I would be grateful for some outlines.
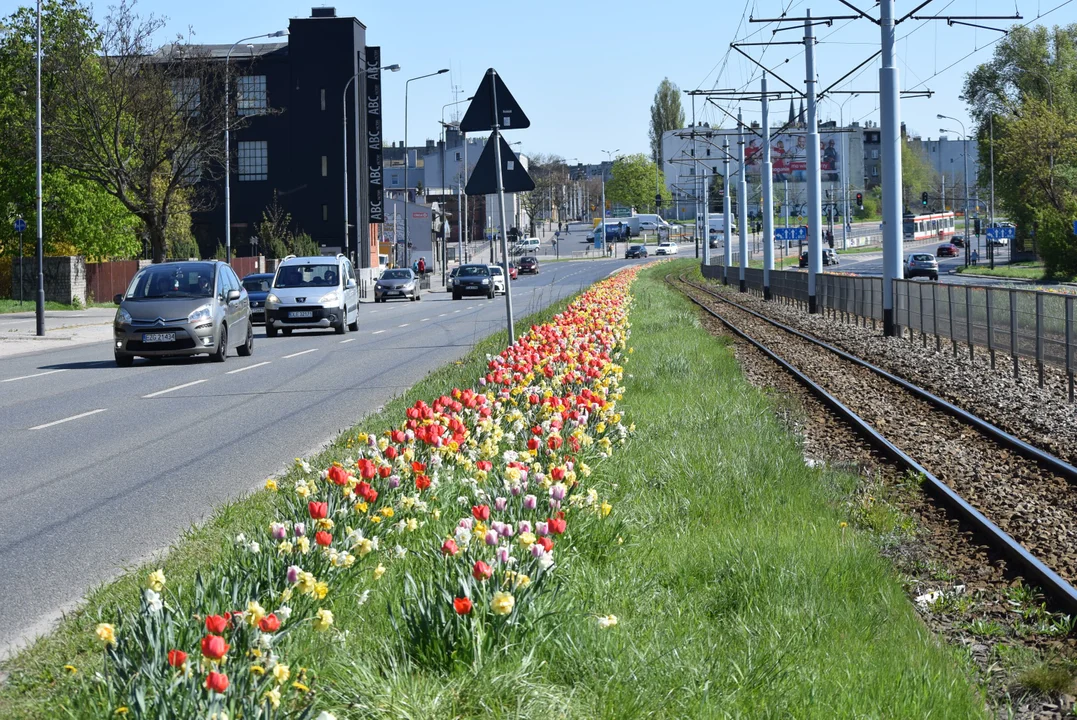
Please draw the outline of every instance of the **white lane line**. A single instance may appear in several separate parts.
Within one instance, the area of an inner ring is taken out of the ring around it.
[[[424,322],[429,320],[431,318],[423,318],[419,321],[422,322]]]
[[[303,355],[314,352],[316,352],[318,348],[313,348],[306,350],[287,355],[283,356],[283,359],[288,359]]]
[[[400,325],[397,327],[404,328],[402,327],[407,327],[409,324],[410,323],[405,323]]]
[[[358,339],[356,338],[350,338],[352,339],[348,339],[340,341],[340,344],[344,344],[356,341]]]
[[[447,315],[447,313],[442,313],[437,316],[439,317],[443,317]]]
[[[458,309],[456,310],[451,311],[454,313],[458,313],[461,311]]]
[[[104,412],[108,409],[97,409],[72,416],[67,418],[29,428],[31,430],[40,430],[64,423],[82,418],[103,412]]]
[[[65,369],[55,369],[57,370],[52,370],[34,374],[6,379],[0,382],[6,383],[26,379],[43,376],[67,371]]]
[[[182,389],[206,382],[209,380],[207,379],[201,379],[166,389],[142,396],[144,398],[151,398],[178,390]]]
[[[271,361],[263,361],[265,362],[257,363],[252,365],[227,372],[226,374],[235,374],[256,368],[271,364]]]
[[[377,330],[379,331],[375,331],[371,334],[375,335],[380,334],[385,332],[385,330]]]

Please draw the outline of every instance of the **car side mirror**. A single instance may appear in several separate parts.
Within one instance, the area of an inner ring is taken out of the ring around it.
[[[347,289],[351,289],[356,287],[356,281],[353,279],[349,279],[347,282]]]
[[[228,302],[231,302],[239,300],[241,296],[240,290],[233,289],[228,291],[226,297]]]
[[[123,298],[123,294],[116,294],[113,299],[114,303],[114,304],[118,305],[122,304]]]

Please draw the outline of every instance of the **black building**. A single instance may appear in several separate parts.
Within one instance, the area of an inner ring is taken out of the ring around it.
[[[281,207],[290,213],[296,230],[310,235],[327,255],[347,251],[361,269],[377,262],[376,246],[372,254],[368,218],[366,130],[365,26],[355,17],[337,17],[334,7],[313,8],[310,17],[290,19],[288,43],[237,45],[231,54],[230,69],[236,124],[231,133],[231,243],[234,256],[251,255],[262,250],[250,242],[275,192]],[[225,241],[224,180],[213,181],[220,201],[213,210],[194,214],[192,228],[203,253],[210,255]],[[344,202],[344,117],[345,85],[356,75],[347,92],[348,231],[345,238]],[[209,46],[202,49],[223,60],[230,46]]]

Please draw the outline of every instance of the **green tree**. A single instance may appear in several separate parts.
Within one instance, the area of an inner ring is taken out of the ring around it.
[[[657,165],[648,159],[643,153],[624,156],[620,156],[614,161],[609,180],[606,183],[606,199],[609,204],[619,204],[623,206],[635,208],[638,212],[653,209],[655,205],[655,193],[657,173]],[[658,187],[664,204],[668,204],[671,198],[669,191],[660,181]]]
[[[662,162],[661,141],[664,132],[684,127],[685,117],[680,98],[680,91],[677,85],[670,81],[667,77],[662,80],[656,91],[650,111],[651,116],[649,134],[652,161],[660,166]]]
[[[319,254],[319,248],[308,234],[294,231],[291,215],[279,203],[276,190],[273,195],[273,202],[263,212],[262,220],[256,227],[263,251],[267,257],[282,258],[290,254],[299,256]]]
[[[921,196],[924,191],[929,193],[929,210],[933,205],[936,199],[932,196],[938,183],[938,176],[921,149],[919,143],[902,142],[902,186],[905,210],[917,214],[925,210],[921,203]]]

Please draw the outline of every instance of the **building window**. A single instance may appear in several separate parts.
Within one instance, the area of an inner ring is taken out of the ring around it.
[[[268,172],[267,149],[267,141],[240,141],[238,145],[238,180],[243,181],[267,181]]]
[[[323,87],[320,91],[320,109],[325,112],[326,106],[326,97],[325,90]]]
[[[462,155],[460,152],[456,152],[455,155],[455,160],[458,162],[462,160]]]
[[[391,184],[394,186],[398,186],[399,184],[399,176],[395,175],[393,175]]]
[[[878,174],[878,166],[872,166],[872,176],[877,178]]]
[[[878,159],[879,157],[879,150],[875,149],[871,150],[871,155],[872,159]]]
[[[236,78],[236,91],[237,115],[245,116],[265,114],[268,108],[266,90],[266,76],[262,75],[242,76]]]
[[[172,79],[171,88],[173,99],[173,110],[192,116],[199,114],[200,100],[200,80],[195,78]]]
[[[327,175],[327,156],[322,155],[321,158],[321,175],[326,178]]]
[[[695,167],[691,167],[690,170],[689,174],[693,176],[696,174],[695,171]]]
[[[328,221],[328,205],[324,204],[322,206],[322,217],[323,221]]]
[[[708,149],[706,151],[706,156],[709,157],[711,156],[711,151],[712,150]]]

